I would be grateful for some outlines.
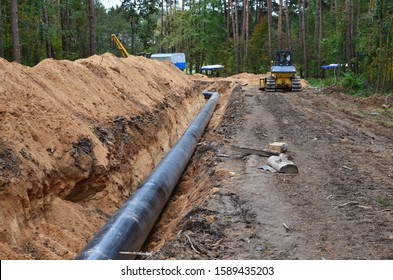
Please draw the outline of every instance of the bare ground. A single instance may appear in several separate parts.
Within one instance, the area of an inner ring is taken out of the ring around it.
[[[318,95],[310,88],[298,94],[280,92],[269,94],[258,91],[256,84],[243,82],[243,87],[239,86],[230,94],[224,95],[221,106],[216,114],[220,115],[222,107],[228,106],[220,122],[214,121],[201,143],[190,166],[192,170],[185,173],[185,180],[179,185],[155,230],[142,250],[154,252],[149,259],[381,259],[393,259],[393,131],[391,119],[379,113],[382,104],[392,104],[392,99],[377,96],[366,99],[360,99],[337,93],[332,88]],[[299,174],[269,173],[258,168],[266,164],[266,157],[242,154],[230,148],[235,144],[257,148],[267,148],[270,142],[285,141],[289,147],[288,153],[299,168]],[[195,165],[199,166],[198,173],[195,178]],[[189,179],[192,172],[195,179]]]

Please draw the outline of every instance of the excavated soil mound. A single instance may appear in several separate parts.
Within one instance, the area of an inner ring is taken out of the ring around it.
[[[204,104],[203,96],[197,90],[194,82],[172,65],[139,57],[120,59],[110,54],[105,54],[74,62],[68,61],[45,60],[33,68],[26,67],[0,59],[0,259],[72,259],[150,172],[180,136]]]

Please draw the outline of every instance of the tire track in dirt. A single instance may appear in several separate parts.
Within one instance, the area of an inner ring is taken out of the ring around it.
[[[210,187],[214,189],[198,207],[179,224],[177,235],[151,258],[208,259],[393,259],[393,216],[392,152],[389,148],[392,142],[391,129],[377,123],[363,114],[359,114],[360,106],[355,99],[342,98],[332,95],[317,95],[308,89],[298,94],[280,92],[269,94],[258,91],[254,84],[234,91],[228,102],[228,107],[222,122],[215,130],[217,136],[206,136],[210,141],[204,144],[212,146],[214,174],[210,169]],[[299,174],[293,175],[267,173],[257,168],[266,163],[266,158],[254,155],[244,155],[230,149],[232,144],[241,144],[252,147],[266,148],[268,144],[275,141],[287,141],[290,153],[299,168]],[[190,247],[190,242],[202,250],[197,253]],[[182,226],[191,221],[195,225],[191,228]],[[197,226],[201,220],[207,232]],[[190,239],[185,238],[186,232]]]

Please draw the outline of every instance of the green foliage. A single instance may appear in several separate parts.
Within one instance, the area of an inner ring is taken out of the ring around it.
[[[111,52],[119,56],[116,48],[110,39],[110,35],[115,32],[130,53],[135,54],[142,52],[185,52],[188,66],[195,72],[204,64],[223,64],[228,74],[237,72],[234,47],[232,19],[228,23],[228,1],[214,0],[204,0],[186,1],[184,11],[179,1],[139,0],[123,0],[120,7],[106,10],[99,0],[95,0],[95,16],[96,45],[98,53]],[[48,22],[46,26],[43,16],[44,0],[19,0],[19,27],[22,64],[33,65],[46,58],[46,44],[49,39],[53,57],[57,59],[76,59],[89,56],[89,23],[88,0],[46,0]],[[353,94],[367,95],[376,92],[384,94],[393,91],[393,0],[381,0],[369,1],[353,0],[353,34],[352,39],[354,55],[352,62],[357,74],[351,73],[337,74],[337,84],[343,87]],[[314,34],[316,9],[315,1],[306,1],[306,15],[308,74],[315,78],[320,76],[319,64],[347,63],[346,21],[344,0],[322,0],[323,34],[320,57],[316,46],[317,34]],[[265,5],[255,5],[256,1],[250,1],[248,58],[246,58],[246,45],[242,38],[243,14],[243,1],[239,1],[235,11],[239,19],[241,58],[244,71],[255,73],[266,73],[270,67],[267,9]],[[296,68],[304,67],[302,45],[299,34],[299,14],[298,1],[289,1],[289,14],[292,48]],[[2,50],[6,59],[12,60],[12,50],[10,28],[10,0],[0,0],[1,5],[2,35]],[[277,48],[279,1],[273,1],[272,44],[272,52]],[[333,75],[327,75],[327,79],[310,81],[317,87],[330,86],[333,82]],[[283,47],[287,48],[285,32],[287,28],[284,15],[283,24]],[[286,11],[284,6],[283,11],[285,16]]]
[[[312,87],[317,88],[322,88],[334,85],[336,84],[336,81],[334,77],[329,77],[331,78],[319,79],[315,78],[311,78],[307,79],[307,81]]]
[[[223,64],[227,69],[231,67],[228,53],[225,47],[225,43],[226,33],[224,28],[224,19],[222,15],[222,8],[219,0],[208,1],[206,0],[201,0],[198,5],[192,5],[183,11],[178,11],[173,19],[170,15],[166,15],[164,24],[172,24],[173,32],[163,29],[164,37],[161,43],[165,49],[171,52],[184,52],[186,56],[188,67],[193,69],[187,70],[191,73],[194,69],[197,73],[202,66],[208,64]],[[155,33],[160,34],[161,30]],[[160,26],[158,28],[165,28]]]
[[[367,87],[366,79],[365,79],[364,75],[360,74],[356,74],[350,71],[347,71],[342,73],[338,73],[337,79],[334,77],[330,77],[322,79],[311,78],[307,79],[307,80],[312,87],[318,88],[322,88],[332,86],[336,86],[341,87],[344,91],[352,95],[361,96],[368,96],[372,95],[373,91]]]
[[[269,71],[271,58],[269,57],[268,48],[268,27],[267,18],[262,18],[256,25],[251,35],[250,42],[250,52],[249,71],[253,73],[265,73]]]
[[[366,84],[365,79],[363,75],[356,74],[350,71],[348,71],[343,73],[343,77],[338,81],[338,85],[343,87],[351,92],[355,93],[364,90]]]
[[[381,108],[377,110],[379,113],[392,119],[393,121],[393,108]]]
[[[389,199],[385,197],[380,196],[377,198],[377,202],[383,207],[386,207],[390,205],[390,203]]]

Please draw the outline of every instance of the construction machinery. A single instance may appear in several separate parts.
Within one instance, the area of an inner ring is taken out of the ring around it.
[[[291,51],[284,50],[276,51],[272,67],[270,73],[264,78],[260,79],[260,90],[266,90],[266,92],[274,92],[278,90],[301,91],[301,80],[299,76],[296,76],[296,69],[292,61],[292,56]]]
[[[111,37],[112,40],[116,45],[123,58],[126,58],[130,56],[130,55],[125,48],[119,39],[115,34],[112,34]]]

